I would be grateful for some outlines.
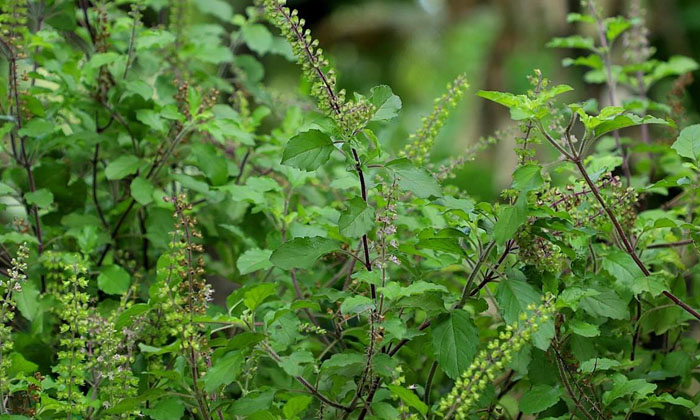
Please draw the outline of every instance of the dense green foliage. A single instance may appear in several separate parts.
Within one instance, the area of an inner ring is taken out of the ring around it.
[[[568,48],[574,56],[563,64],[586,67],[585,82],[605,85],[609,101],[564,102],[571,87],[550,82],[538,69],[530,76],[531,90],[518,94],[479,90],[478,96],[507,107],[517,129],[517,165],[510,185],[496,202],[481,202],[449,181],[491,142],[483,139],[466,153],[438,163],[430,156],[436,137],[468,89],[467,75],[457,74],[401,150],[392,150],[386,138],[403,104],[387,85],[352,94],[339,88],[333,66],[296,11],[280,0],[257,0],[237,15],[224,0],[134,1],[4,0],[0,8],[1,91],[0,250],[0,419],[335,419],[607,419],[700,417],[698,335],[700,272],[697,243],[700,233],[697,188],[700,176],[700,125],[691,125],[680,102],[665,103],[648,95],[654,83],[695,71],[699,65],[688,57],[654,60],[640,10],[632,7],[632,16],[604,18],[592,0],[582,3],[587,13],[568,16],[588,34],[554,39],[548,46]],[[297,62],[302,72],[299,97],[286,98],[265,82],[265,64],[271,56]],[[212,23],[193,24],[193,13],[208,15]],[[616,63],[613,48],[625,48],[624,61]]]

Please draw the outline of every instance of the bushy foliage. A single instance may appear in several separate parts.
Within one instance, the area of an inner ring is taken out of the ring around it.
[[[238,15],[224,1],[3,1],[0,22],[2,62],[0,208],[4,224],[0,233],[0,419],[203,419],[572,419],[689,418],[700,415],[698,380],[698,271],[700,134],[676,97],[671,105],[649,95],[655,82],[695,71],[698,66],[690,57],[655,60],[638,2],[633,2],[629,16],[605,18],[592,0],[583,3],[586,14],[571,14],[569,20],[596,35],[553,39],[549,46],[570,49],[575,56],[563,64],[586,67],[585,82],[604,85],[606,107],[594,100],[564,103],[571,86],[553,83],[535,69],[528,93],[479,92],[479,96],[507,107],[517,129],[517,165],[510,185],[496,202],[480,202],[448,180],[488,145],[488,140],[441,163],[430,157],[434,140],[468,88],[467,75],[456,76],[400,150],[391,149],[382,135],[400,113],[402,100],[386,85],[352,95],[339,88],[333,66],[298,14],[281,0],[257,0]],[[282,59],[300,63],[300,97],[287,98],[265,83],[263,64]],[[192,24],[194,13],[210,15],[212,24]]]

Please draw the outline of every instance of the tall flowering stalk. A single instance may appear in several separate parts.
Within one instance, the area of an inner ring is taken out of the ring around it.
[[[483,350],[477,355],[472,363],[456,382],[451,392],[440,401],[438,411],[443,414],[445,419],[467,419],[471,410],[481,397],[481,393],[489,383],[494,381],[497,374],[501,372],[523,346],[529,342],[533,334],[538,331],[541,325],[549,320],[554,309],[555,298],[551,295],[547,295],[540,306],[532,304],[527,308],[529,312],[523,312],[520,317],[520,322],[509,325],[499,334],[499,338],[490,342],[487,348]]]
[[[63,322],[60,327],[61,338],[60,343],[62,350],[58,352],[59,363],[55,368],[58,378],[58,397],[66,403],[64,409],[67,413],[67,418],[70,419],[84,410],[86,401],[80,388],[85,384],[86,370],[86,338],[89,327],[89,295],[84,291],[88,285],[88,281],[84,274],[87,270],[83,262],[76,259],[72,262],[58,261],[58,268],[70,274],[63,276],[59,298],[61,304],[60,309],[60,316]]]
[[[7,371],[10,366],[10,360],[5,357],[13,350],[13,343],[11,338],[12,328],[8,325],[14,318],[14,310],[16,306],[16,302],[14,298],[15,293],[21,292],[23,284],[27,278],[25,273],[27,269],[26,261],[30,255],[26,244],[21,244],[16,255],[11,261],[11,267],[8,273],[9,275],[7,280],[0,280],[0,299],[2,299],[0,306],[0,413],[6,413],[5,401],[9,393],[10,378],[7,377]]]
[[[460,74],[450,83],[447,86],[446,92],[440,97],[435,100],[435,105],[431,113],[422,119],[421,126],[416,133],[411,135],[410,140],[412,141],[403,149],[402,154],[412,160],[418,165],[422,165],[428,160],[436,138],[438,134],[452,112],[460,102],[466,89],[468,88],[468,83],[465,74]]]

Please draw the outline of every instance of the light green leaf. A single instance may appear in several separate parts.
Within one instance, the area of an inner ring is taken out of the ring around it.
[[[109,163],[105,170],[105,174],[108,180],[118,180],[134,173],[138,170],[140,163],[139,159],[133,155],[124,155]]]
[[[368,297],[359,295],[346,298],[341,305],[340,310],[342,314],[358,314],[369,310],[370,309],[374,308],[374,302]]]
[[[404,388],[398,385],[387,385],[394,395],[398,396],[407,406],[416,409],[421,415],[426,415],[428,409],[427,405],[420,400],[416,394],[411,391]]]
[[[585,49],[593,51],[595,50],[595,44],[593,38],[574,35],[575,36],[564,37],[562,38],[558,37],[553,39],[545,45],[548,47],[551,48],[572,48]]]
[[[269,283],[264,283],[255,286],[249,290],[244,293],[244,298],[243,298],[245,306],[250,310],[253,311],[269,297],[276,294],[277,288],[275,284]]]
[[[315,129],[300,133],[291,139],[287,144],[283,153],[282,163],[305,171],[312,171],[317,169],[322,165],[327,162],[331,154],[335,148],[329,136],[318,130]]]
[[[165,398],[158,399],[151,409],[144,409],[143,412],[155,420],[178,420],[184,415],[185,407],[180,397],[163,397]]]
[[[161,117],[157,112],[151,109],[141,109],[136,112],[136,116],[137,120],[148,126],[154,130],[161,132],[165,131],[166,127],[165,121]]]
[[[347,209],[341,215],[338,222],[340,233],[344,236],[350,238],[356,238],[360,237],[368,232],[373,228],[375,220],[375,212],[373,208],[368,206],[360,197],[356,197],[349,201]]]
[[[257,24],[246,24],[241,29],[241,34],[243,39],[250,48],[252,50],[261,55],[267,53],[270,49],[273,42],[273,38],[271,33],[264,25],[255,23]]]
[[[152,98],[154,91],[152,87],[149,84],[142,80],[137,79],[126,83],[126,89],[127,91],[141,96],[144,100],[148,100]]]
[[[153,200],[153,194],[155,190],[151,182],[147,179],[143,177],[137,177],[132,180],[130,187],[131,196],[140,204],[144,206],[150,204]]]
[[[583,337],[595,337],[600,335],[600,331],[597,325],[592,324],[579,320],[571,320],[568,325],[572,332]]]
[[[126,292],[130,286],[131,280],[129,273],[121,267],[116,265],[108,265],[103,268],[97,280],[98,288],[108,294],[120,295]]]
[[[612,369],[621,365],[619,361],[605,358],[595,358],[584,361],[580,364],[579,369],[582,373],[592,373],[596,371],[604,370],[608,370]]]
[[[237,260],[237,267],[241,275],[248,274],[259,270],[263,270],[272,267],[272,263],[269,261],[272,254],[271,250],[255,248],[245,251]]]
[[[499,245],[503,244],[515,234],[522,224],[526,222],[527,218],[527,199],[524,197],[520,197],[514,205],[506,205],[501,207],[498,212],[499,216],[493,231],[494,238]]]
[[[300,237],[284,243],[273,252],[270,258],[272,264],[283,269],[302,268],[306,269],[311,268],[315,261],[321,256],[337,250],[340,244],[337,241],[321,237]]]
[[[299,414],[303,413],[312,401],[313,397],[305,395],[301,395],[290,398],[284,405],[282,410],[284,415],[286,419],[291,420],[295,419]]]
[[[541,174],[541,165],[527,164],[519,167],[513,174],[513,179],[512,188],[519,191],[524,192],[540,189],[539,188],[543,185],[544,181]]]
[[[455,310],[450,313],[442,316],[438,321],[431,326],[432,334],[432,344],[435,355],[439,365],[449,378],[456,379],[470,365],[477,351],[479,339],[478,329],[473,322],[469,313],[463,310]]]
[[[375,112],[372,118],[373,121],[382,121],[389,120],[397,116],[402,106],[401,99],[393,93],[390,87],[385,85],[381,85],[373,88],[372,87],[370,101],[375,108]]]
[[[30,121],[21,129],[17,132],[20,136],[39,137],[52,133],[54,129],[54,125],[49,121],[39,118],[35,118]]]
[[[509,276],[499,283],[496,299],[503,314],[505,321],[510,324],[518,321],[520,313],[525,312],[528,305],[533,304],[539,304],[541,300],[540,294],[529,284],[524,281],[513,278]]]
[[[35,205],[40,208],[49,208],[53,202],[54,197],[51,191],[44,188],[35,191],[26,193],[24,197],[28,204]]]
[[[684,128],[677,139],[671,147],[681,156],[692,160],[696,162],[700,161],[700,124],[696,124]]]
[[[439,197],[443,195],[439,184],[431,174],[424,169],[415,167],[408,159],[402,158],[390,162],[385,166],[394,171],[398,178],[399,187],[403,190],[411,192],[420,198],[428,198],[432,196]]]
[[[288,356],[283,356],[279,364],[285,372],[289,375],[294,377],[303,375],[303,365],[310,364],[314,362],[314,357],[312,353],[307,350],[294,351],[295,352]]]

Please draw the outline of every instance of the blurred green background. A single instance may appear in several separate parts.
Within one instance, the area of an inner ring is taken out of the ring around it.
[[[435,160],[463,153],[481,137],[490,135],[501,129],[499,143],[480,153],[477,159],[462,170],[455,181],[478,199],[493,199],[508,182],[516,161],[512,150],[517,133],[505,109],[474,96],[479,89],[508,91],[522,93],[529,88],[527,77],[537,67],[555,83],[567,83],[576,89],[565,99],[571,101],[595,98],[605,103],[603,86],[583,84],[582,69],[561,66],[562,58],[582,53],[578,51],[545,48],[545,44],[553,37],[582,33],[592,35],[593,27],[566,23],[567,13],[585,11],[578,0],[290,0],[289,6],[298,9],[338,70],[340,87],[366,94],[374,85],[387,84],[403,99],[404,109],[400,123],[380,134],[397,150],[405,144],[408,134],[419,126],[421,117],[430,111],[433,100],[458,73],[465,72],[470,83],[464,102],[455,112],[440,136],[433,155]],[[657,51],[656,58],[663,59],[679,54],[700,60],[700,0],[642,1],[651,44]],[[280,58],[266,58],[266,82],[282,91],[298,90],[299,72],[295,65]],[[627,15],[631,0],[598,0],[605,16]],[[700,82],[694,81],[687,88],[685,104],[692,118],[700,101]],[[663,102],[675,80],[669,79],[653,88],[652,97]],[[614,52],[614,60],[621,62],[624,49],[621,38]],[[232,5],[238,14],[250,3],[235,0]],[[633,93],[621,91],[618,96],[625,98]]]

